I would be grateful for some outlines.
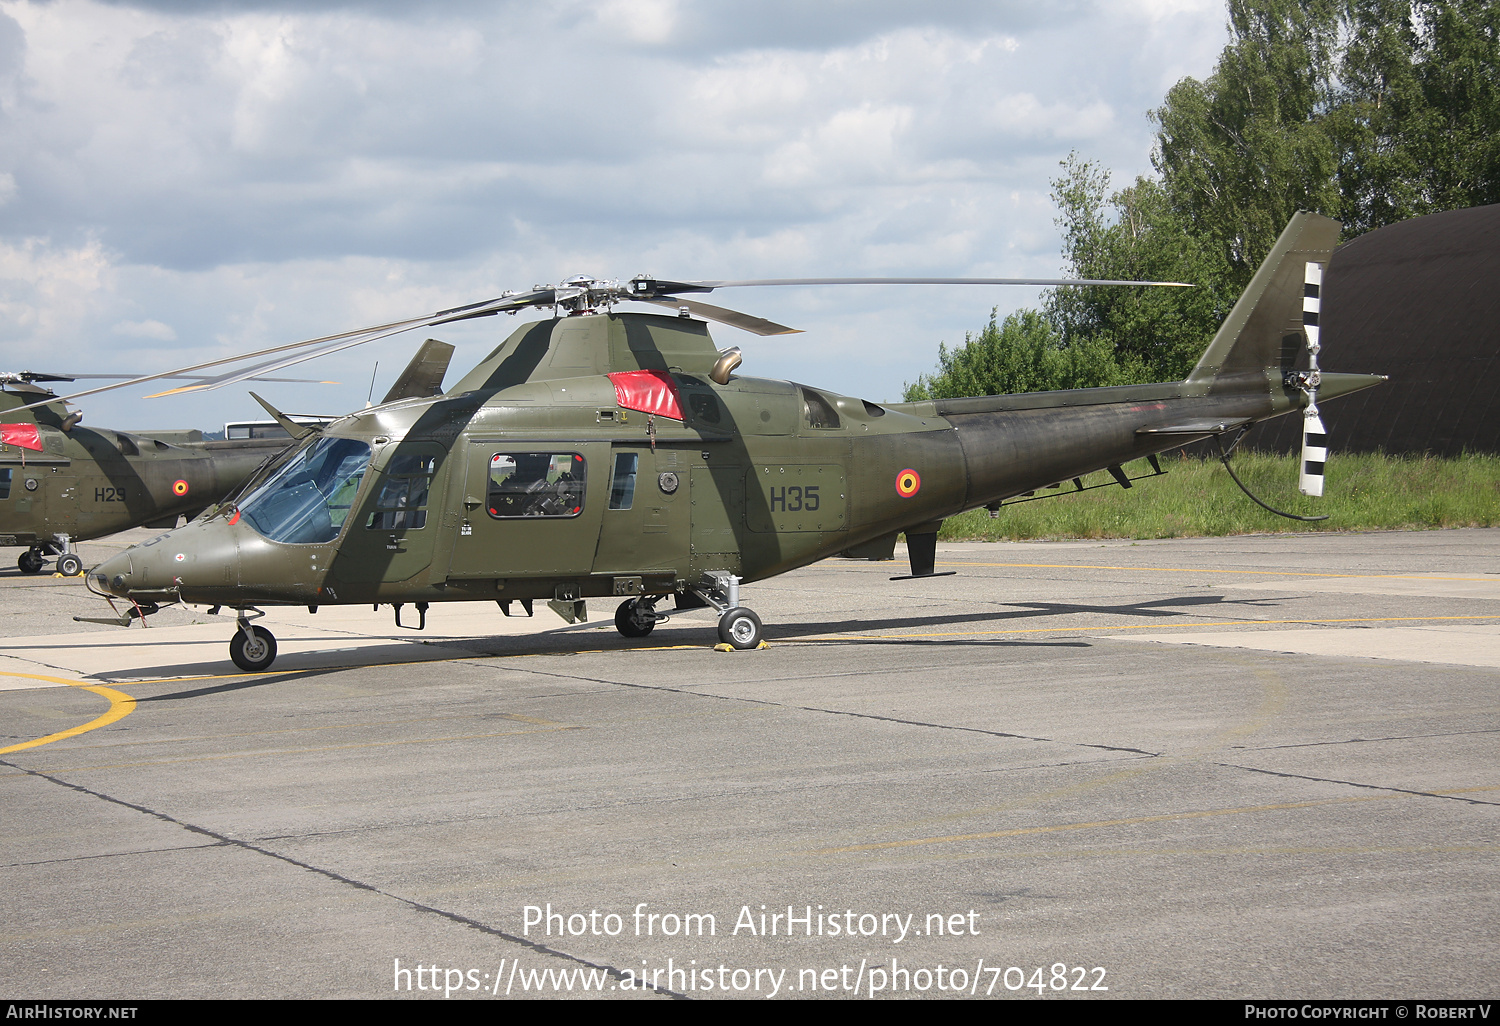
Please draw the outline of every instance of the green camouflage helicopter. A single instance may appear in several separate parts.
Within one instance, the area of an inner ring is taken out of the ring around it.
[[[287,438],[228,442],[206,441],[196,430],[131,432],[81,426],[82,413],[67,410],[63,400],[39,382],[73,381],[75,377],[26,371],[0,373],[0,546],[26,546],[16,562],[23,573],[36,575],[55,557],[56,571],[68,577],[81,573],[84,565],[72,545],[138,526],[173,527],[179,515],[193,516],[232,493],[272,454],[288,445]]]
[[[421,627],[431,602],[496,601],[506,615],[542,600],[569,622],[586,619],[588,599],[619,601],[614,620],[621,635],[639,639],[668,617],[656,605],[716,608],[721,642],[741,650],[761,644],[762,622],[741,602],[740,587],[840,553],[889,559],[898,534],[907,535],[912,577],[933,576],[936,535],[943,518],[1006,500],[1104,469],[1129,488],[1121,463],[1301,409],[1307,421],[1303,489],[1320,493],[1324,440],[1315,402],[1384,381],[1377,375],[1320,374],[1317,364],[1318,283],[1341,230],[1337,221],[1302,212],[1289,225],[1189,377],[1182,382],[883,405],[789,382],[740,376],[738,349],[718,351],[701,316],[768,334],[792,329],[680,297],[734,284],[807,284],[809,280],[737,282],[598,281],[582,278],[399,324],[431,324],[548,305],[568,315],[524,325],[446,392],[386,402],[311,431],[236,496],[184,526],[116,555],[88,573],[90,590],[131,603],[123,616],[95,620],[124,625],[171,602],[237,610],[230,657],[247,672],[269,668],[276,655],[275,638],[253,622],[263,605],[384,604],[415,605]],[[384,325],[302,344],[331,347],[401,327]],[[614,311],[626,299],[676,307],[676,316]],[[412,365],[428,384],[441,356],[429,341]],[[1300,371],[1294,365],[1305,340],[1308,361]]]

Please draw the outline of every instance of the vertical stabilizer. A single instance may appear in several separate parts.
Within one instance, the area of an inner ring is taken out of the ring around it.
[[[1187,380],[1197,393],[1267,387],[1267,368],[1278,368],[1283,337],[1303,331],[1303,300],[1305,267],[1310,261],[1326,266],[1338,241],[1341,223],[1321,215],[1299,210],[1286,227]]]
[[[409,398],[423,398],[441,394],[443,380],[456,347],[435,339],[427,339],[417,352],[382,400],[382,404]]]

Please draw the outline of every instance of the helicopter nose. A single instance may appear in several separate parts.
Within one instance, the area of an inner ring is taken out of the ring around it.
[[[124,598],[128,597],[134,574],[134,569],[130,551],[126,550],[108,559],[94,568],[90,573],[91,581],[99,590],[116,597]]]

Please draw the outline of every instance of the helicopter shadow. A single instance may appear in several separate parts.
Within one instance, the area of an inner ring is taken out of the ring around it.
[[[1221,595],[1199,595],[1111,605],[1041,602],[1008,603],[1011,609],[983,612],[873,619],[855,619],[775,625],[767,628],[767,636],[791,641],[809,635],[852,633],[861,631],[963,625],[982,625],[1079,614],[1100,614],[1135,617],[1166,618],[1183,615],[1180,611],[1183,607],[1215,607],[1240,606],[1259,608],[1277,604],[1276,599],[1260,597],[1230,600]],[[951,642],[912,637],[909,641],[930,641],[934,643],[977,643],[958,638]],[[1008,645],[1040,644],[1054,647],[1061,643],[1006,641]],[[877,639],[852,638],[847,641],[865,643]],[[1058,630],[1067,629],[1068,624],[1058,624]],[[1065,643],[1074,647],[1087,643]],[[904,642],[908,639],[884,639]],[[1003,642],[981,642],[992,645]]]
[[[288,683],[293,681],[304,682],[309,679],[341,672],[349,667],[331,667],[296,670],[190,690],[157,695],[136,699],[137,706],[147,703],[188,700],[270,685]]]

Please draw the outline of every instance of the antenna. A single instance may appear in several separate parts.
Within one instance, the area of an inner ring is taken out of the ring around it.
[[[373,390],[378,369],[378,360],[377,360],[372,371],[371,385],[367,397],[366,408],[370,408],[373,404],[372,402],[373,396]]]

